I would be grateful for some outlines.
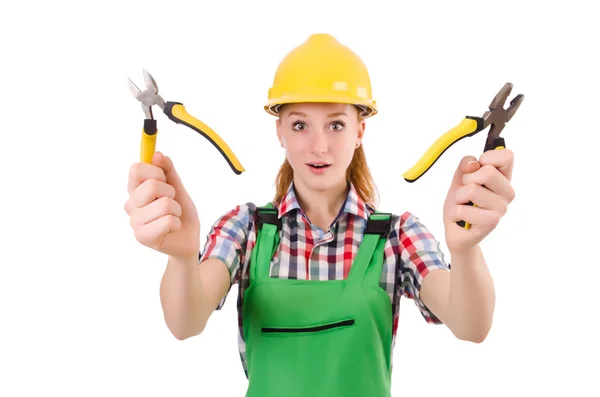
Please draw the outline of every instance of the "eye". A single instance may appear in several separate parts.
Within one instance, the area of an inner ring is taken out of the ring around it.
[[[340,131],[345,127],[345,123],[342,121],[336,121],[331,124],[332,128],[336,131]]]
[[[297,131],[301,131],[305,129],[306,129],[306,124],[300,121],[297,121],[293,123],[293,129]]]

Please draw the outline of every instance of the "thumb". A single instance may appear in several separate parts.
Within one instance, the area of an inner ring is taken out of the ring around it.
[[[153,163],[162,169],[166,178],[166,183],[172,186],[175,190],[175,199],[182,207],[186,207],[192,205],[190,196],[188,194],[175,167],[171,158],[158,151],[153,155]]]
[[[455,188],[462,186],[463,176],[466,174],[474,172],[481,168],[480,164],[474,156],[466,156],[461,159],[455,173],[452,182],[452,187]]]
[[[179,176],[170,157],[166,156],[162,153],[157,150],[154,155],[152,160],[153,164],[161,168],[164,173],[166,178],[166,182],[175,188],[178,193],[180,189],[183,189],[183,185]]]
[[[189,195],[182,182],[180,177],[175,168],[171,158],[157,151],[153,157],[153,163],[162,169],[166,177],[166,182],[175,189],[175,200],[179,203],[182,208],[182,214],[180,218],[184,224],[186,224],[191,221],[197,221],[197,213],[193,201]]]

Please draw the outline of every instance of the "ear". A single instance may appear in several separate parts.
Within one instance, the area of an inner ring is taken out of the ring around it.
[[[366,127],[366,121],[363,119],[361,119],[359,123],[358,128],[357,145],[360,144],[363,139]]]
[[[281,119],[279,118],[278,117],[275,121],[276,125],[276,129],[277,137],[279,141],[282,148],[284,147],[283,143],[282,132]]]

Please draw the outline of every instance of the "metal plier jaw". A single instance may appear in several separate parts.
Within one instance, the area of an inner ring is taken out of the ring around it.
[[[493,99],[489,106],[489,110],[486,111],[482,117],[483,121],[483,129],[490,127],[484,149],[484,151],[492,150],[500,146],[505,147],[504,140],[500,135],[504,128],[507,122],[511,120],[521,104],[524,98],[523,94],[516,95],[510,102],[509,107],[505,109],[504,105],[513,88],[513,83],[506,83]]]
[[[156,104],[170,120],[178,124],[182,124],[199,133],[211,142],[220,152],[227,161],[233,171],[238,175],[246,171],[230,148],[221,138],[221,137],[208,126],[201,121],[187,113],[183,104],[179,102],[165,101],[158,93],[158,86],[155,80],[149,72],[143,69],[144,80],[147,88],[142,92],[129,78],[129,87],[134,97],[140,102],[145,115],[144,126],[142,131],[141,154],[141,161],[145,163],[151,163],[155,151],[157,134],[157,122],[154,118],[152,107]]]
[[[157,105],[164,111],[165,105],[165,101],[158,93],[158,87],[154,78],[145,70],[143,70],[144,81],[147,88],[142,92],[129,78],[129,87],[134,97],[141,102],[141,106],[145,115],[146,119],[154,119],[152,110],[152,106]]]

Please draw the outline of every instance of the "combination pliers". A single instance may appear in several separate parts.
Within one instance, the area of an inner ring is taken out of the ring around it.
[[[510,106],[505,110],[504,105],[513,88],[513,83],[506,83],[493,99],[488,109],[481,117],[475,116],[467,116],[455,127],[448,131],[437,140],[430,147],[417,163],[413,167],[403,174],[404,179],[408,182],[413,182],[420,178],[440,157],[448,148],[458,141],[466,137],[470,137],[487,128],[490,127],[483,151],[504,149],[506,147],[504,138],[500,136],[507,122],[511,120],[521,104],[524,98],[523,94],[516,95],[510,102]],[[458,225],[465,228],[469,228],[469,224],[459,220]],[[471,202],[467,205],[474,205]]]

